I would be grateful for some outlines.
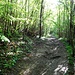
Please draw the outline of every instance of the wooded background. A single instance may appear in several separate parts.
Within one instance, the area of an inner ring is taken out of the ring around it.
[[[26,36],[26,35],[30,37],[35,37],[39,36],[40,39],[43,36],[53,35],[53,36],[65,39],[65,40],[70,43],[68,44],[72,47],[72,51],[71,56],[74,57],[75,53],[75,48],[74,50],[75,44],[75,34],[74,36],[75,32],[75,4],[74,0],[58,0],[57,5],[53,8],[51,3],[49,2],[50,3],[49,6],[46,4],[46,0],[0,0],[0,39],[2,35],[3,35],[10,39],[11,40],[13,38],[22,36],[23,40]],[[74,67],[74,64],[73,65]]]

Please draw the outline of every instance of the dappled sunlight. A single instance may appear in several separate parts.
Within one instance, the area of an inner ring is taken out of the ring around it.
[[[36,55],[34,56],[40,57],[45,54],[41,53],[36,53]]]
[[[7,55],[15,55],[15,53],[13,52],[8,52]]]
[[[27,60],[29,59],[29,57],[25,57],[22,59]]]
[[[59,75],[57,74],[62,75],[63,75],[67,73],[68,69],[68,67],[64,67],[63,65],[58,65],[58,66],[54,71],[54,75]]]
[[[61,44],[59,43],[61,42],[57,41],[59,40],[53,37],[49,37],[51,38],[47,37],[49,38],[42,37],[42,39],[37,41],[38,44],[35,45],[32,52],[30,53],[25,53],[22,58],[21,60],[23,61],[19,61],[19,66],[15,69],[19,69],[18,72],[20,72],[16,75],[50,75],[48,74],[54,75],[52,74],[58,75],[58,71],[60,73],[64,73],[64,75],[67,71],[68,70],[66,66],[64,65],[59,65],[57,64],[62,64],[66,63],[65,60],[66,59],[63,59],[61,54],[60,52],[62,51],[59,52],[60,49],[61,51],[61,48],[57,43]],[[21,44],[19,43],[23,44],[25,43],[21,41],[21,42],[18,43]],[[20,53],[18,50],[17,53]],[[35,41],[34,44],[36,43]],[[63,56],[64,58],[64,54]],[[42,40],[43,39],[45,40]]]
[[[49,63],[40,74],[43,75],[45,75],[47,72],[49,68],[49,66],[53,63]]]
[[[69,63],[71,63],[71,66],[74,62],[74,51],[75,41],[74,37],[75,29],[75,19],[74,21],[75,15],[74,13],[75,9],[75,0],[36,0],[0,0],[0,75],[62,75],[66,74],[67,71],[70,70]],[[75,64],[71,67],[74,68]]]
[[[31,66],[30,66],[26,69],[22,69],[19,74],[22,75],[30,75],[31,74],[33,69],[35,69],[36,65],[37,67],[37,62],[34,63],[36,64],[31,64]],[[29,65],[30,65],[30,64],[29,63]],[[25,66],[26,68],[26,65]]]
[[[18,55],[24,52],[22,51],[17,51],[15,52],[8,52],[7,55],[14,56],[14,55]]]
[[[23,74],[26,75],[30,72],[30,68],[25,71],[24,72]]]
[[[64,38],[60,38],[57,40],[62,40]]]
[[[56,51],[58,47],[58,46],[54,48],[53,51]]]
[[[44,75],[48,72],[46,70],[44,73],[41,74]]]
[[[25,44],[25,42],[24,41],[20,41],[16,44],[20,45],[21,44]]]
[[[56,38],[51,37],[53,38],[47,38],[48,42],[50,40],[54,40]]]
[[[28,75],[30,72],[30,68],[29,68],[25,70],[22,70],[20,73],[20,75]]]
[[[45,40],[47,38],[45,37],[41,37],[42,40]]]

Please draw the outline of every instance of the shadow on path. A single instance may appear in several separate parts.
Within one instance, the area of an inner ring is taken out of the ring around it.
[[[34,42],[33,47],[34,45],[33,51],[32,49],[31,55],[30,57],[26,57],[26,56],[19,60],[15,67],[13,68],[10,74],[8,74],[8,75],[12,74],[10,75],[62,75],[68,70],[67,65],[67,55],[65,47],[63,44],[64,43],[62,43],[57,39],[53,37],[51,37],[49,38],[35,39]]]

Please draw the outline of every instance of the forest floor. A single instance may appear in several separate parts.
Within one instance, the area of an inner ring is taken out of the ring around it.
[[[67,53],[65,47],[62,42],[58,39],[55,39],[57,38],[51,36],[51,37],[48,38],[36,39],[33,40],[34,44],[33,42],[33,49],[29,55],[28,56],[24,55],[23,56],[22,58],[18,60],[16,65],[12,69],[8,75],[64,75],[64,74],[67,70],[68,69],[67,66],[68,66]]]

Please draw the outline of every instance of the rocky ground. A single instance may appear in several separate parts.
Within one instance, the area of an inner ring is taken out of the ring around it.
[[[36,39],[34,41],[33,47],[34,47],[31,53],[29,54],[27,55],[29,56],[23,56],[23,58],[19,60],[18,61],[14,68],[10,72],[8,75],[64,75],[68,69],[67,64],[68,63],[66,50],[64,45],[62,44],[60,40],[55,38],[56,37],[52,37],[48,38]]]

